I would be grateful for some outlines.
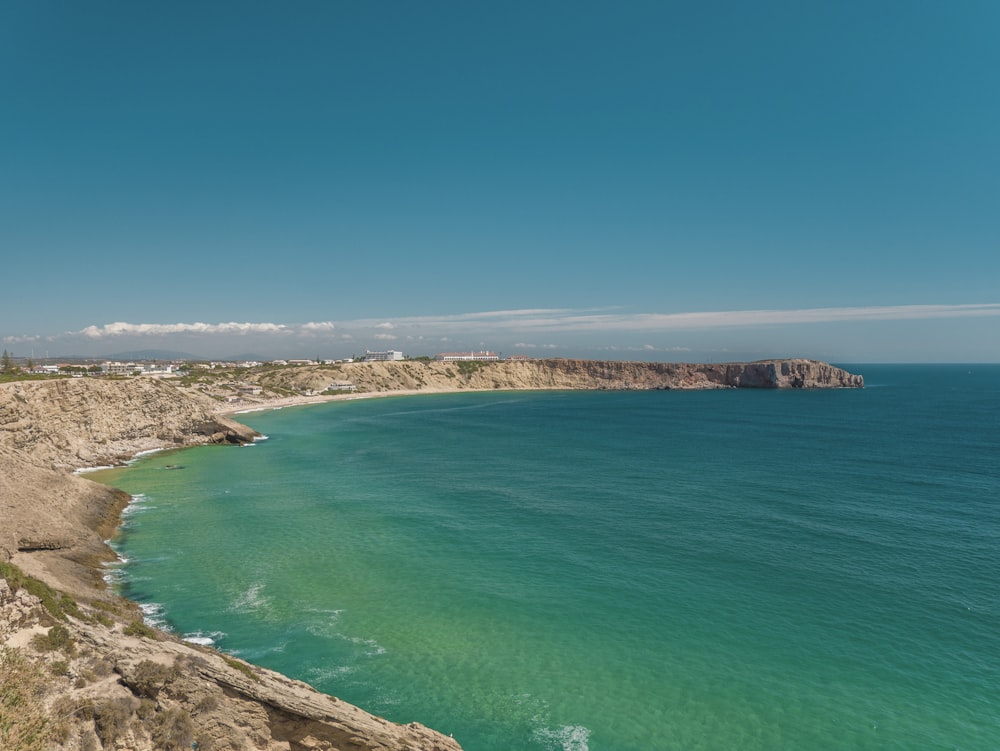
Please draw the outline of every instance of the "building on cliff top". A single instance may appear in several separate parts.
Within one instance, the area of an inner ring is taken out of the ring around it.
[[[363,360],[367,362],[382,361],[400,361],[404,359],[404,354],[400,351],[393,351],[375,352],[367,350]]]
[[[435,359],[439,361],[449,362],[462,361],[497,361],[500,359],[498,355],[491,351],[481,351],[477,352],[458,352],[440,353],[435,355]]]

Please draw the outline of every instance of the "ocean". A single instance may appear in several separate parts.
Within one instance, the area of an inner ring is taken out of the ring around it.
[[[656,392],[491,392],[363,399],[241,415],[268,439],[243,448],[208,446],[150,455],[124,469],[94,475],[135,495],[114,545],[123,560],[108,576],[160,626],[296,678],[397,722],[418,721],[456,738],[467,751],[648,751],[652,749],[1000,749],[1000,366],[846,366],[866,376],[865,390]]]

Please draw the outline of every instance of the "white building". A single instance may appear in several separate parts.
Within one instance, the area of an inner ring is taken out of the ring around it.
[[[139,365],[133,362],[123,363],[115,361],[115,362],[108,361],[102,364],[102,371],[109,375],[131,375],[144,369]]]
[[[400,361],[404,359],[403,353],[399,351],[393,351],[375,352],[367,350],[366,351],[364,359],[366,362],[379,361]]]

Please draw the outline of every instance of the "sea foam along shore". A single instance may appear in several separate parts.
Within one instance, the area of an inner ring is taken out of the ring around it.
[[[80,466],[118,464],[141,451],[220,440],[252,438],[252,431],[217,414],[215,400],[149,381],[65,380],[0,384],[0,496],[4,520],[0,527],[0,681],[24,700],[9,727],[5,723],[0,738],[2,747],[64,749],[120,742],[137,751],[161,750],[165,731],[201,748],[226,749],[263,748],[275,751],[292,747],[460,751],[456,741],[418,724],[399,725],[374,716],[298,682],[146,626],[136,605],[113,596],[102,579],[102,563],[115,557],[103,540],[112,536],[130,497],[71,471]],[[115,717],[115,740],[102,717]],[[29,733],[38,742],[33,747],[21,742]]]

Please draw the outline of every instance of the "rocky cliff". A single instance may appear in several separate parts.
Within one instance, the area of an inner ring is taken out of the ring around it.
[[[217,414],[218,403],[202,394],[182,389],[163,381],[148,379],[111,380],[83,378],[14,382],[0,385],[0,446],[13,450],[36,465],[67,469],[104,464],[114,464],[145,450],[204,442],[245,442],[253,440],[254,431]]]
[[[504,389],[616,389],[620,390],[741,388],[830,388],[863,386],[863,378],[822,362],[802,359],[792,359],[737,363],[701,364],[548,359],[528,361],[472,362],[405,361],[395,362],[348,363],[329,366],[310,366],[282,369],[263,369],[246,374],[246,378],[267,388],[322,389],[333,379],[349,380],[362,392],[439,390]]]

